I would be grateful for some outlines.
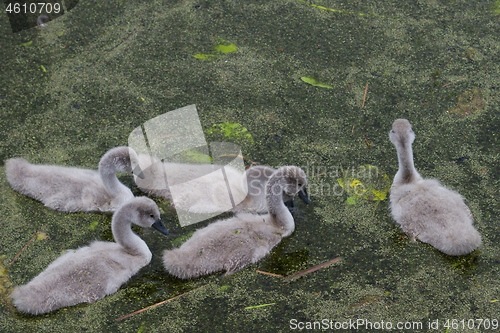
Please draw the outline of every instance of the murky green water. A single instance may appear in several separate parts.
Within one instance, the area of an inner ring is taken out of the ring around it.
[[[500,296],[499,177],[500,15],[493,10],[499,6],[496,1],[313,1],[208,1],[149,1],[133,3],[82,1],[67,14],[49,23],[49,27],[12,34],[6,15],[0,16],[0,54],[2,61],[0,96],[0,160],[21,156],[32,162],[96,168],[101,155],[114,146],[125,145],[130,131],[153,117],[190,104],[196,104],[203,130],[222,122],[238,123],[247,128],[255,142],[242,145],[242,153],[251,160],[274,167],[291,164],[309,167],[309,183],[317,189],[309,206],[297,202],[295,233],[274,249],[269,257],[229,277],[216,274],[185,282],[164,273],[159,255],[175,239],[208,223],[181,228],[174,213],[158,200],[171,235],[166,239],[149,230],[135,229],[155,253],[151,265],[144,268],[116,293],[92,305],[83,304],[38,317],[26,316],[14,310],[7,300],[9,284],[24,284],[38,274],[64,250],[88,244],[94,239],[112,240],[109,215],[79,213],[69,214],[47,210],[40,203],[13,192],[5,179],[5,168],[0,168],[1,255],[9,271],[2,276],[1,332],[75,331],[90,332],[289,332],[298,322],[366,320],[373,323],[392,322],[394,332],[398,322],[422,323],[422,327],[405,331],[444,332],[446,320],[458,319],[457,332],[484,332],[484,327],[467,330],[467,319],[500,319]],[[397,154],[387,135],[395,118],[408,118],[416,134],[414,149],[416,167],[423,176],[436,178],[465,196],[484,241],[479,251],[465,257],[451,258],[422,243],[410,243],[388,215],[388,201],[357,200],[355,204],[347,203],[348,195],[339,192],[337,177],[312,170],[340,170],[372,164],[392,178],[397,170]],[[259,270],[286,276],[341,256],[341,262],[287,283],[280,278],[255,272]],[[239,52],[222,54],[206,62],[192,55],[212,52],[221,39],[235,44]],[[188,294],[122,321],[116,318],[198,288]],[[12,265],[7,266],[37,232],[45,232],[50,238],[32,242]],[[300,79],[307,76],[334,88],[316,87]],[[121,180],[133,187],[132,178],[122,175]],[[437,331],[428,327],[439,319]],[[249,309],[245,307],[273,303],[264,307]],[[357,331],[371,331],[361,325]]]

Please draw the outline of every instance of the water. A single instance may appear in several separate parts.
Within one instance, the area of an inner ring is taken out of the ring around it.
[[[208,223],[182,228],[164,201],[156,200],[164,211],[163,219],[173,233],[167,240],[150,231],[135,229],[155,253],[154,260],[114,294],[94,304],[83,304],[36,317],[22,315],[8,304],[8,281],[3,284],[0,326],[2,331],[177,332],[235,331],[288,332],[296,324],[326,320],[341,324],[358,320],[391,323],[417,323],[410,331],[446,332],[446,320],[458,319],[458,332],[466,331],[461,320],[498,318],[500,254],[498,230],[498,165],[500,17],[493,11],[495,1],[342,2],[317,0],[311,4],[344,11],[334,12],[297,1],[155,1],[121,4],[83,0],[67,14],[50,22],[48,28],[12,33],[5,15],[0,17],[0,51],[2,63],[0,94],[0,160],[21,156],[32,162],[96,168],[100,157],[109,148],[126,144],[129,133],[144,122],[165,112],[196,103],[203,130],[222,122],[238,123],[247,128],[255,143],[241,145],[245,158],[274,167],[291,164],[341,168],[375,165],[392,179],[397,169],[396,152],[387,135],[395,118],[408,118],[416,134],[414,149],[416,167],[423,176],[436,178],[465,197],[484,243],[478,252],[462,257],[449,257],[422,243],[413,243],[402,234],[387,211],[388,201],[359,200],[353,205],[346,203],[347,195],[314,195],[309,206],[299,203],[295,213],[296,231],[266,258],[229,277],[216,274],[185,282],[164,273],[159,255],[163,249],[170,248],[172,240]],[[47,210],[39,203],[11,191],[1,167],[2,261],[6,266],[37,232],[45,232],[50,238],[32,242],[2,277],[14,284],[25,284],[65,250],[85,245],[95,239],[111,241],[110,215],[77,213],[69,214]],[[341,256],[342,261],[285,284],[281,278],[257,273],[256,269],[285,276]],[[192,56],[197,53],[211,53],[221,39],[235,44],[239,50],[204,62]],[[116,318],[198,288],[188,294],[122,321]],[[337,178],[310,175],[309,184],[337,184]],[[312,77],[334,89],[309,86],[300,77]],[[469,106],[466,96],[476,96],[475,104]],[[133,187],[132,179],[122,176],[123,182]],[[246,307],[273,303],[264,307],[250,309]],[[439,330],[429,328],[438,319]],[[475,322],[473,331],[485,331]],[[357,331],[372,331],[363,325]],[[366,101],[361,109],[367,83]],[[33,40],[30,46],[19,45]]]

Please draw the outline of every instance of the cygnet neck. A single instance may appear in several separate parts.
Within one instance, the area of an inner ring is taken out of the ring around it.
[[[412,149],[412,144],[411,140],[407,136],[402,140],[400,140],[395,144],[398,156],[399,167],[398,171],[395,176],[394,180],[394,184],[399,185],[411,183],[415,182],[422,179],[422,178],[414,167],[414,163]]]
[[[121,206],[123,207],[115,212],[112,218],[112,233],[116,242],[124,248],[126,252],[135,256],[141,256],[149,260],[151,260],[152,255],[146,243],[137,235],[131,230],[132,216],[135,216],[127,206]]]
[[[293,217],[288,209],[285,205],[283,199],[283,189],[281,173],[279,172],[275,172],[268,181],[266,185],[266,197],[270,222],[277,228],[281,229],[282,237],[285,237],[291,234],[294,230],[295,226]]]
[[[130,192],[130,190],[117,179],[116,172],[131,172],[132,170],[131,161],[128,147],[117,147],[107,152],[101,159],[99,166],[99,173],[105,187],[111,197],[117,197],[124,193]]]

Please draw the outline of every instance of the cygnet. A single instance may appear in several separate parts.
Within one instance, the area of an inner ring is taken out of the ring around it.
[[[60,211],[71,212],[86,211],[113,212],[124,202],[134,197],[130,189],[119,182],[115,172],[132,172],[131,156],[136,156],[135,151],[128,147],[116,147],[105,153],[99,163],[99,171],[77,168],[48,165],[37,165],[31,164],[22,158],[15,158],[7,160],[5,164],[7,180],[15,191],[40,201],[48,208]],[[133,172],[141,176],[143,175],[137,167]]]
[[[119,207],[112,217],[112,232],[116,243],[111,242],[95,241],[88,246],[68,251],[53,262],[41,273],[27,284],[15,288],[11,295],[14,304],[19,311],[34,315],[38,315],[50,312],[60,308],[74,305],[85,302],[92,303],[116,292],[122,284],[128,280],[151,261],[152,254],[144,241],[131,230],[131,223],[144,227],[153,227],[167,235],[168,231],[160,220],[160,213],[154,201],[145,197],[135,197]]]
[[[215,222],[202,229],[197,230],[180,248],[164,251],[163,257],[164,265],[167,271],[180,278],[186,279],[225,270],[227,275],[232,274],[250,264],[255,263],[270,253],[272,248],[280,242],[282,238],[289,236],[294,230],[295,226],[293,217],[283,202],[284,195],[292,198],[307,185],[306,174],[297,166],[284,166],[275,171],[269,179],[265,188],[268,214],[262,215],[247,213],[240,213],[231,218]]]
[[[388,136],[396,148],[399,162],[399,168],[395,176],[390,192],[390,209],[393,217],[403,231],[414,241],[416,237],[421,241],[429,244],[444,253],[450,255],[463,255],[474,251],[481,243],[481,236],[473,226],[473,219],[470,211],[460,194],[440,185],[438,181],[433,179],[423,179],[415,169],[413,160],[412,147],[415,135],[407,119],[396,119]]]

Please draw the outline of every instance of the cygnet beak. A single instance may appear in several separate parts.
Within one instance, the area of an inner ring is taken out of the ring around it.
[[[311,203],[310,202],[306,189],[307,188],[304,188],[298,192],[300,198],[307,204]],[[293,198],[285,202],[285,206],[288,208],[290,212],[294,212],[293,211],[295,207],[294,204],[294,200]]]
[[[169,231],[168,230],[164,225],[161,220],[162,219],[157,219],[152,226],[154,228],[159,231],[165,235],[169,235]]]
[[[142,179],[146,178],[145,177],[143,172],[139,165],[138,165],[133,169],[132,173],[138,177]]]
[[[299,194],[299,197],[307,204],[311,203],[310,202],[310,200],[305,187],[304,188],[300,190],[298,194]]]

